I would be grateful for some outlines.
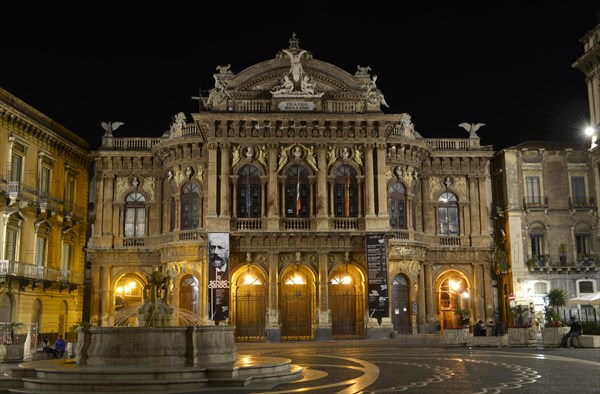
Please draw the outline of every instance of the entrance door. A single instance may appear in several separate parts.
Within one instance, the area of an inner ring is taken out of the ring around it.
[[[392,282],[392,323],[395,331],[396,331],[400,334],[408,334],[412,332],[410,318],[410,305],[408,281],[404,275],[397,275]]]
[[[304,284],[286,284],[283,287],[281,302],[282,340],[292,341],[295,340],[313,340],[314,338],[312,327],[313,327],[312,306],[314,301],[308,285]]]
[[[365,332],[365,298],[363,292],[357,287],[353,276],[348,271],[347,266],[345,271],[338,271],[333,273],[331,277],[330,296],[330,302],[332,325],[332,335],[333,339],[363,339]]]
[[[233,309],[232,320],[235,327],[235,340],[248,342],[253,341],[264,341],[265,337],[266,301],[266,289],[263,283],[262,276],[257,272],[249,269],[246,273],[239,276],[236,284],[235,293],[233,300]]]
[[[181,282],[179,296],[179,308],[178,315],[179,325],[184,326],[191,326],[199,324],[199,290],[198,281],[193,275],[185,275]]]

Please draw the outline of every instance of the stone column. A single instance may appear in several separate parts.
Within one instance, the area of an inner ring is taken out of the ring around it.
[[[112,292],[110,286],[111,279],[110,276],[110,266],[102,266],[100,269],[100,302],[101,322],[101,326],[109,326],[111,322],[110,323],[111,313],[111,298]]]
[[[487,262],[483,262],[483,284],[486,316],[489,318],[493,318],[494,314],[494,307],[493,296],[494,298],[493,287],[491,281],[492,274],[491,269],[491,265]]]
[[[489,222],[487,218],[489,217],[488,210],[488,195],[492,196],[491,191],[491,179],[481,175],[477,177],[479,197],[479,212],[480,228],[479,230],[482,235],[489,231]],[[490,194],[486,191],[489,190]],[[489,183],[489,189],[487,186]]]
[[[221,189],[220,196],[220,216],[229,219],[230,217],[231,192],[230,183],[230,151],[231,145],[228,143],[220,143],[221,149],[221,174],[220,185]]]
[[[208,193],[207,198],[208,198],[207,219],[212,217],[213,218],[217,217],[217,182],[218,178],[217,169],[218,143],[207,143],[208,155],[207,180],[207,188],[206,192]]]
[[[432,279],[432,266],[429,262],[424,264],[425,278],[424,282],[426,303],[427,322],[430,324],[434,324],[436,320],[435,297],[435,290]]]
[[[328,189],[327,180],[327,169],[326,152],[327,148],[326,144],[316,144],[318,172],[317,175],[317,185],[316,189],[317,193],[316,200],[316,210],[317,218],[325,219],[329,217],[329,212],[327,202]]]
[[[470,231],[467,235],[471,235],[480,234],[480,230],[478,218],[479,217],[478,213],[479,207],[478,201],[479,197],[477,191],[477,178],[471,175],[467,177],[469,198],[470,204],[469,203],[470,225]]]
[[[426,290],[425,282],[424,265],[421,266],[420,272],[418,276],[419,285],[418,292],[418,305],[419,305],[417,318],[419,327],[424,327],[427,323],[427,310],[425,288]]]
[[[278,263],[279,257],[277,253],[269,253],[268,282],[267,303],[266,342],[281,342],[281,326],[279,323],[279,276]]]
[[[389,215],[387,203],[387,191],[386,162],[387,144],[381,143],[377,145],[376,153],[377,155],[377,184],[378,206],[378,216],[383,219],[389,219]]]
[[[419,200],[421,203],[421,209],[419,209],[419,213],[422,218],[418,224],[419,228],[415,228],[415,230],[424,232],[433,235],[437,235],[437,222],[434,221],[436,215],[430,203],[430,197],[428,187],[431,181],[431,177],[427,176],[422,178],[421,185],[421,197]]]
[[[318,294],[317,307],[318,313],[317,330],[316,334],[317,336],[317,340],[331,340],[332,336],[331,315],[329,310],[328,293],[329,288],[328,265],[328,253],[324,252],[318,252]]]
[[[365,200],[365,205],[366,209],[365,216],[366,219],[371,218],[375,216],[374,201],[375,197],[374,195],[375,191],[374,184],[373,149],[373,144],[364,144],[365,152],[364,183],[363,187]]]
[[[483,265],[479,264],[474,266],[474,276],[472,279],[472,286],[473,286],[470,290],[470,301],[473,303],[471,308],[475,316],[477,316],[482,320],[486,321],[485,318],[490,315],[486,315],[486,294],[484,286],[484,280]]]

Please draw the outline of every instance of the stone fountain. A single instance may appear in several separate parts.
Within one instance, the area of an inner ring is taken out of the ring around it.
[[[35,361],[24,363],[10,371],[13,377],[22,378],[23,388],[30,392],[45,392],[49,391],[64,392],[139,392],[143,391],[166,392],[196,392],[213,387],[244,387],[254,383],[268,383],[272,385],[301,378],[303,374],[302,368],[291,364],[291,359],[266,357],[238,356],[234,336],[234,326],[229,325],[184,327],[175,325],[174,309],[168,302],[168,278],[159,271],[154,271],[148,278],[148,285],[144,290],[144,303],[138,310],[138,327],[91,327],[78,329],[78,339],[75,359],[65,360]]]

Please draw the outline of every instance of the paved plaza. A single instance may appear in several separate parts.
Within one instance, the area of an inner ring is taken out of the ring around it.
[[[542,348],[541,336],[536,347],[445,347],[440,336],[428,334],[405,336],[383,340],[342,340],[318,342],[246,343],[237,343],[238,362],[258,362],[276,357],[290,360],[293,368],[302,368],[303,375],[301,379],[285,382],[268,382],[252,383],[242,388],[204,388],[192,391],[172,391],[172,393],[317,393],[321,394],[378,393],[548,393],[600,393],[600,348]],[[73,359],[35,362],[38,367],[57,369],[72,369]],[[0,364],[1,368],[6,369],[12,365]],[[113,394],[123,392],[115,387]]]
[[[424,393],[579,393],[600,393],[600,348],[543,348],[539,346],[527,348],[493,347],[445,347],[435,335],[415,335],[386,340],[343,341],[319,342],[291,342],[271,344],[259,343],[238,343],[238,355],[289,357],[294,364],[304,367],[304,377],[300,380],[271,387],[248,387],[236,390],[210,390],[219,392],[276,393]]]

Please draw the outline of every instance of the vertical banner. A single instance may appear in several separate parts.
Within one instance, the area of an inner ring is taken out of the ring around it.
[[[389,300],[387,278],[387,265],[386,242],[384,233],[372,233],[366,235],[366,250],[368,274],[369,308],[369,317],[376,318],[389,317]]]
[[[208,275],[208,292],[209,320],[225,320],[229,318],[229,251],[229,233],[208,233],[208,258],[209,262]]]

